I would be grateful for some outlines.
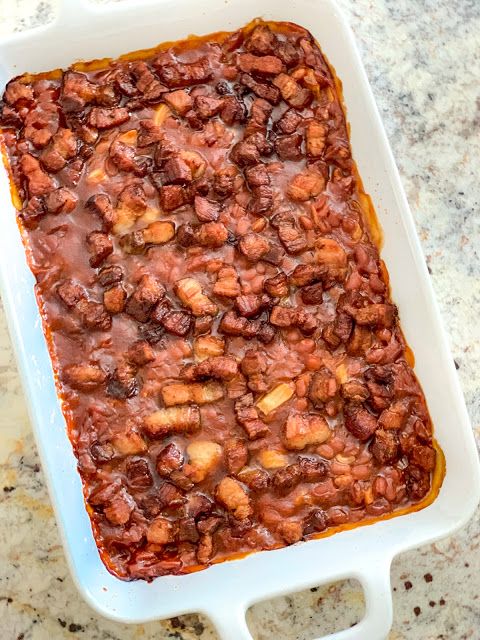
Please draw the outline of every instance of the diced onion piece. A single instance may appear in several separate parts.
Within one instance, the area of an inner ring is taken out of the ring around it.
[[[125,144],[132,146],[136,145],[138,134],[137,130],[136,129],[132,129],[124,132],[119,135],[116,139],[119,141],[123,142]]]
[[[103,168],[96,168],[91,171],[86,177],[86,181],[89,183],[94,184],[98,184],[104,181],[107,177],[107,175]]]
[[[222,447],[215,442],[203,440],[199,440],[190,443],[187,447],[186,451],[189,457],[189,461],[186,466],[185,471],[189,478],[194,482],[200,482],[205,479],[208,474],[218,465],[222,457]]]
[[[347,368],[345,364],[341,364],[336,368],[335,373],[336,379],[339,385],[341,385],[345,383],[348,379]]]
[[[160,209],[152,207],[147,207],[146,211],[140,216],[139,220],[148,224],[155,221],[159,219],[161,215],[161,213]]]
[[[148,244],[164,244],[173,238],[175,234],[175,225],[170,221],[156,221],[152,223],[142,231],[144,241]]]
[[[172,113],[168,106],[164,104],[162,104],[155,108],[154,113],[152,120],[157,127],[163,125],[167,118],[172,115]]]
[[[290,384],[284,383],[280,383],[260,399],[256,404],[257,408],[261,410],[263,414],[267,415],[276,409],[290,399],[294,393],[294,389]]]
[[[280,451],[276,450],[264,450],[259,452],[258,459],[261,465],[266,469],[274,469],[281,468],[287,466],[288,462],[288,456],[284,453]]]

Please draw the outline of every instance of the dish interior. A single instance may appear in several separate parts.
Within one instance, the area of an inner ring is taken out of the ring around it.
[[[69,434],[75,452],[96,542],[108,570],[126,580],[187,572],[255,550],[272,549],[381,518],[408,513],[430,504],[439,490],[444,470],[443,455],[432,439],[432,423],[390,295],[388,273],[379,253],[381,234],[351,154],[339,80],[309,33],[294,24],[256,21],[238,31],[191,39],[117,60],[77,64],[68,71],[26,76],[7,84],[2,115],[3,137],[8,157],[19,224],[26,247]]]

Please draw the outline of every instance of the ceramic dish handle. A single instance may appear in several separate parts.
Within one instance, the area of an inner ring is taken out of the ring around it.
[[[361,583],[365,598],[365,614],[362,620],[354,626],[317,639],[318,640],[386,640],[392,624],[393,614],[393,607],[390,578],[390,560],[370,565],[365,565],[344,576],[344,579],[355,578]],[[213,622],[222,640],[254,640],[247,626],[245,614],[247,607],[241,603],[235,602],[235,594],[231,593],[228,600],[224,599],[220,600],[215,610],[205,611]]]

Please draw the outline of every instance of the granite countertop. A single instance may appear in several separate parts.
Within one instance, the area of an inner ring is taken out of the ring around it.
[[[410,203],[450,341],[475,434],[480,438],[480,261],[479,190],[480,162],[480,2],[476,0],[337,0],[353,27]],[[92,611],[80,598],[67,569],[33,439],[3,314],[0,310],[0,638],[7,640],[45,640],[77,637],[92,640],[212,639],[217,637],[208,620],[193,615],[145,625],[127,626],[107,621]],[[453,537],[399,556],[392,565],[395,618],[389,640],[456,640],[480,637],[480,522],[478,513],[466,528]],[[312,638],[351,625],[361,617],[363,600],[358,585],[349,582],[321,587],[254,606],[248,617],[256,640]],[[49,0],[6,0],[0,16],[0,36],[51,20],[54,12]]]

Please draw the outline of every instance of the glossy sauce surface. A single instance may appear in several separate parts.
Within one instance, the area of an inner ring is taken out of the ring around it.
[[[21,210],[19,216],[69,428],[97,544],[107,568],[121,578],[133,579],[185,572],[240,553],[283,546],[345,526],[420,507],[438,490],[443,467],[432,440],[432,425],[389,292],[387,271],[378,254],[379,231],[352,159],[339,84],[310,34],[294,24],[256,22],[237,32],[186,41],[142,56],[83,66],[61,73],[16,79],[7,86],[2,107],[3,137]]]

